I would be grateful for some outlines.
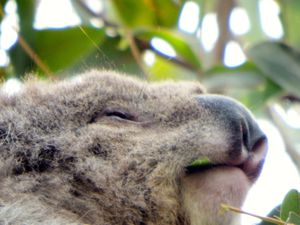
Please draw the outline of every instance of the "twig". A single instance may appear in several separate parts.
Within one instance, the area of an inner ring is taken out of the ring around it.
[[[261,216],[251,213],[241,210],[235,207],[230,206],[225,204],[222,204],[221,206],[224,210],[247,215],[261,219],[261,220],[269,222],[274,224],[281,225],[293,225],[295,224],[287,223],[279,219],[274,218],[270,217],[265,217]]]
[[[228,0],[226,1],[218,1],[217,6],[217,18],[219,30],[219,35],[214,52],[214,58],[215,62],[214,63],[218,64],[222,63],[224,56],[225,47],[228,41],[231,37],[231,35],[229,27],[229,18],[232,10],[234,6],[235,5],[234,0]]]
[[[131,31],[127,28],[124,29],[125,35],[129,43],[129,46],[133,56],[137,63],[139,65],[143,72],[145,79],[147,79],[149,78],[149,74],[148,70],[145,65],[142,61],[141,58],[142,60],[141,54],[133,36],[132,35]]]
[[[18,42],[23,49],[27,54],[36,64],[47,76],[52,77],[53,73],[50,69],[41,59],[29,45],[26,41],[22,36],[23,35],[18,34]]]
[[[23,37],[18,31],[18,30],[16,27],[12,26],[12,30],[13,29],[17,32],[18,36],[18,38],[17,40],[20,45],[22,48],[26,53],[35,63],[47,76],[52,77],[53,73],[50,69],[41,59],[36,53],[30,46]],[[5,14],[3,10],[3,7],[0,3],[0,16],[4,18]]]
[[[201,76],[203,75],[202,71],[196,68],[191,64],[186,61],[180,59],[176,57],[171,57],[159,51],[155,48],[149,44],[150,43],[137,38],[135,38],[136,43],[139,48],[139,49],[144,50],[149,50],[149,49],[155,53],[163,58],[168,60],[172,62],[173,63],[193,72],[195,72]]]

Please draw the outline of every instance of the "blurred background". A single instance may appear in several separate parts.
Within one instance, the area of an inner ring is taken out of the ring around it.
[[[300,1],[294,0],[157,0],[0,0],[0,78],[3,82],[1,91],[13,94],[22,88],[22,80],[26,74],[33,73],[42,79],[60,79],[93,68],[117,70],[151,81],[168,80],[191,80],[203,82],[209,92],[228,95],[239,100],[253,111],[269,138],[269,153],[262,175],[251,192],[243,208],[247,211],[261,215],[265,215],[281,202],[287,191],[293,187],[299,190],[300,150],[300,23]],[[251,217],[243,216],[243,225],[255,224],[259,221]]]

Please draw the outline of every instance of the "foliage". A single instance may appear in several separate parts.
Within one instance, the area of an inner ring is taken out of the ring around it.
[[[286,194],[286,195],[281,205],[273,209],[271,213],[266,217],[261,216],[246,212],[234,207],[224,204],[221,206],[224,211],[229,211],[242,214],[246,214],[246,215],[258,218],[262,220],[263,221],[257,225],[275,225],[273,224],[282,225],[299,225],[300,223],[300,194],[297,190],[293,189]]]
[[[288,192],[284,199],[280,208],[277,208],[270,213],[269,218],[273,218],[277,220],[277,223],[273,222],[273,223],[266,221],[261,222],[259,225],[264,225],[281,224],[286,225],[284,224],[290,225],[294,224],[295,225],[299,225],[300,223],[300,193],[296,190],[293,189]]]
[[[258,10],[259,0],[249,2],[244,0],[213,1],[197,0],[193,1],[175,0],[160,1],[156,0],[141,1],[125,0],[101,1],[103,10],[99,12],[94,11],[84,0],[70,1],[83,23],[78,27],[67,27],[58,29],[48,28],[40,30],[34,28],[35,13],[37,8],[35,0],[25,1],[15,0],[19,19],[19,40],[9,51],[11,64],[3,68],[4,75],[9,76],[13,74],[20,77],[29,72],[36,71],[43,76],[57,75],[70,70],[84,69],[88,67],[96,67],[119,70],[139,75],[151,80],[172,79],[184,79],[201,80],[211,92],[233,95],[253,109],[261,110],[269,99],[287,94],[300,95],[297,87],[299,83],[297,50],[299,46],[300,37],[296,30],[298,14],[297,8],[300,4],[295,0],[291,0],[287,3],[283,1],[278,1],[282,9],[281,18],[285,33],[281,40],[287,44],[271,42],[263,31]],[[249,56],[247,61],[241,66],[230,68],[223,65],[226,45],[231,41],[236,41],[242,48],[250,43],[250,47],[245,53]],[[202,31],[204,20],[207,14],[216,14],[219,35],[213,48],[210,52],[205,50],[198,33]],[[247,11],[251,27],[249,31],[241,35],[236,35],[229,24],[230,14],[238,7]],[[194,32],[186,32],[178,27],[183,7],[192,2],[200,11],[198,18],[191,18],[199,23]],[[170,56],[156,47],[152,44],[153,38],[158,38],[168,43],[175,50],[176,56]],[[146,64],[143,57],[150,53],[155,58],[152,64]],[[102,23],[101,27],[96,27],[91,23],[92,19]],[[1,3],[3,7],[12,0],[2,0]],[[29,52],[21,42],[22,38],[29,47]],[[4,12],[1,19],[5,18]],[[56,12],[52,12],[54,17]]]

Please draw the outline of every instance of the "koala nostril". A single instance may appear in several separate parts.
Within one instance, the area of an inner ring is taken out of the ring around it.
[[[250,117],[249,116],[246,120],[248,121],[242,123],[242,135],[243,143],[246,148],[248,152],[255,152],[255,149],[262,143],[266,141],[266,137],[264,133],[261,130],[256,122]]]
[[[247,159],[241,164],[240,168],[246,173],[249,178],[254,180],[257,178],[261,171],[267,151],[267,140],[266,136],[263,135],[258,139],[256,141],[252,146],[252,148]]]
[[[267,139],[265,135],[261,130],[250,114],[244,114],[244,119],[241,124],[242,130],[242,135],[243,143],[248,152],[247,157],[241,165],[240,168],[246,173],[249,178],[254,180],[257,178],[261,171],[267,151]]]
[[[249,140],[250,140],[249,135],[250,131],[249,133],[249,129],[246,122],[243,120],[241,124],[241,126],[242,140],[244,145],[248,151],[251,151],[250,143]]]
[[[251,151],[254,152],[258,151],[263,145],[266,145],[267,139],[265,135],[262,136],[258,139],[256,141],[252,146]]]

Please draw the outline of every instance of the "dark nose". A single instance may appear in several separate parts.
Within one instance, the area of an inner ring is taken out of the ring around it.
[[[200,107],[209,112],[215,120],[219,124],[227,131],[232,134],[232,143],[234,151],[241,151],[240,147],[242,143],[249,152],[255,151],[262,142],[265,142],[266,138],[265,134],[262,132],[249,110],[246,109],[243,105],[236,101],[232,99],[226,97],[215,95],[202,95],[197,97]],[[231,153],[236,156],[240,154],[236,152]]]

